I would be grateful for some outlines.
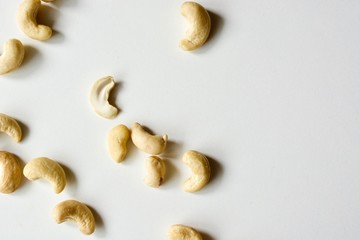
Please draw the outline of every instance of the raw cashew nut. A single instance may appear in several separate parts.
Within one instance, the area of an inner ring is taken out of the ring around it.
[[[209,15],[205,8],[199,4],[195,2],[184,2],[181,7],[181,13],[188,21],[190,25],[185,33],[185,37],[180,41],[180,46],[183,50],[190,51],[198,48],[202,46],[206,41],[209,35],[211,27],[211,20]]]
[[[133,142],[136,147],[143,151],[147,153],[156,155],[162,153],[165,149],[168,137],[166,134],[162,136],[158,135],[152,135],[145,130],[139,123],[134,123],[131,129],[131,137]]]
[[[21,141],[22,137],[22,131],[20,126],[16,120],[11,117],[4,114],[0,113],[0,131],[5,133],[11,137],[14,141],[19,142]]]
[[[108,149],[112,159],[117,163],[118,163],[122,162],[125,158],[127,153],[127,143],[130,137],[130,132],[128,128],[124,125],[120,124],[111,129],[108,135]]]
[[[22,176],[20,161],[14,154],[4,151],[0,151],[0,192],[8,194],[13,192],[17,189],[21,182]]]
[[[207,184],[210,179],[210,171],[211,173],[209,162],[207,158],[202,154],[196,151],[191,150],[184,153],[182,160],[192,171],[192,173],[191,177],[186,180],[183,185],[183,187],[184,191],[189,192],[195,192],[200,190]]]
[[[49,159],[45,157],[36,158],[31,160],[24,168],[23,173],[25,177],[32,181],[37,179],[42,178],[48,181],[52,186],[54,192],[58,194],[65,188],[66,182],[66,176],[64,171],[62,167],[56,161]]]
[[[156,156],[151,156],[146,159],[146,166],[148,174],[145,178],[144,181],[145,184],[151,187],[158,188],[163,183],[166,171],[166,167],[164,161],[160,158]]]
[[[0,57],[0,75],[7,73],[13,70],[14,70],[20,66],[23,60],[25,52],[24,46],[23,45],[19,40],[15,39],[10,39],[5,42],[3,48],[3,53]]]
[[[169,240],[201,240],[203,239],[199,232],[194,229],[194,228],[187,226],[179,224],[175,224],[177,225],[172,225],[168,230],[167,235]]]
[[[107,76],[97,80],[93,85],[90,94],[90,102],[93,108],[97,114],[105,118],[109,119],[113,118],[117,115],[118,111],[118,109],[113,106],[109,104],[108,100],[110,92],[110,90],[114,87],[115,83],[113,77],[109,76]]]
[[[84,204],[78,201],[74,200],[66,200],[56,205],[53,210],[52,214],[55,222],[59,224],[63,222],[68,220],[77,222],[80,230],[84,234],[88,235],[92,234],[95,230],[95,219],[90,209]]]
[[[20,5],[17,12],[17,21],[20,28],[26,35],[33,39],[40,40],[45,40],[49,39],[52,35],[52,30],[50,27],[43,25],[38,24],[36,19],[38,12],[39,9],[41,5],[41,0],[23,0],[23,1]]]

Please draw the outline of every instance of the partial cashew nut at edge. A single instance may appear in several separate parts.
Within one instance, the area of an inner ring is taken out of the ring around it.
[[[138,123],[134,123],[132,126],[131,131],[131,137],[133,142],[136,147],[145,152],[150,154],[157,155],[163,152],[165,149],[167,142],[168,137],[166,134],[162,136],[158,135],[153,135],[149,133]]]
[[[38,24],[36,19],[38,12],[38,11],[42,4],[40,0],[23,0],[23,1],[20,5],[17,12],[17,21],[20,28],[26,35],[33,39],[38,40],[45,40],[49,39],[52,35],[52,30],[50,27],[43,25]]]
[[[127,143],[130,137],[130,130],[124,125],[120,124],[112,128],[108,134],[108,150],[112,159],[117,163],[118,163],[122,162],[125,158],[127,153]]]
[[[90,209],[84,204],[78,201],[74,200],[67,200],[60,203],[55,206],[52,212],[53,217],[56,223],[60,224],[61,223],[68,220],[77,222],[80,230],[84,234],[88,235],[92,234],[95,230],[95,219]]]
[[[183,50],[188,51],[194,50],[202,46],[206,41],[209,35],[211,27],[211,21],[210,16],[204,7],[199,4],[195,2],[184,2],[181,7],[181,14],[189,21],[189,26],[185,34],[184,38],[180,41],[180,46]]]
[[[55,161],[45,157],[36,158],[31,160],[24,168],[23,173],[25,177],[32,181],[37,179],[42,178],[48,181],[52,186],[54,192],[58,194],[58,193],[62,192],[65,187],[66,183],[66,176],[65,172],[61,166]]]
[[[158,188],[164,181],[165,176],[166,172],[166,166],[164,160],[163,160],[159,157],[155,156],[151,156],[146,159],[146,161],[147,175],[144,180],[144,183],[149,186],[154,188]]]
[[[24,46],[23,45],[20,40],[14,39],[9,39],[4,43],[3,48],[3,52],[1,56],[0,57],[0,75],[10,72],[14,70],[20,66],[24,58],[25,52]]]
[[[22,138],[22,131],[20,126],[16,120],[9,116],[4,114],[0,113],[0,132],[3,132],[10,136],[15,142],[20,142]]]
[[[203,239],[199,232],[193,228],[191,227],[180,224],[171,225],[167,232],[168,239],[171,240],[201,240]]]
[[[195,192],[200,190],[207,184],[210,179],[210,175],[211,171],[209,162],[205,155],[193,150],[192,150],[185,152],[183,156],[182,161],[191,169],[192,173],[191,177],[186,180],[183,185],[183,190],[187,192]]]
[[[0,192],[8,194],[14,192],[19,186],[21,182],[22,177],[22,173],[20,161],[17,156],[11,153],[4,151],[0,151]]]

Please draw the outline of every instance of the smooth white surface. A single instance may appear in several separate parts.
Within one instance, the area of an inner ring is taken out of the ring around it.
[[[25,182],[13,195],[0,195],[0,239],[150,239],[167,239],[166,230],[172,224],[180,223],[192,226],[204,233],[205,240],[289,240],[340,239],[355,240],[360,238],[360,0],[244,0],[200,1],[212,14],[214,28],[212,37],[204,47],[193,53],[180,51],[178,44],[185,30],[186,21],[178,12],[183,1],[147,0],[57,0],[39,13],[43,22],[52,25],[56,33],[49,41],[39,42],[28,38],[17,27],[15,13],[20,1],[0,0],[0,44],[9,38],[19,38],[26,46],[27,53],[23,66],[15,72],[0,77],[0,111],[16,118],[26,125],[25,138],[21,144],[16,144],[6,135],[0,133],[0,149],[15,153],[26,163],[35,157],[44,156],[57,160],[68,168],[69,184],[61,194],[55,195],[46,181]],[[173,142],[165,154],[168,166],[168,178],[160,189],[152,189],[142,184],[145,173],[144,159],[148,156],[131,147],[128,158],[118,166],[111,160],[106,150],[106,136],[109,129],[119,123],[130,125],[136,120],[159,134],[167,133]],[[90,236],[82,235],[73,223],[55,224],[51,216],[52,208],[59,202],[70,198],[82,201],[96,210],[98,223],[96,232]],[[209,185],[199,193],[191,194],[182,191],[181,184],[191,172],[181,163],[181,154],[188,149],[196,149],[211,157],[214,175]],[[118,83],[112,98],[122,112],[113,120],[102,119],[94,113],[88,102],[89,89],[95,80],[106,75],[113,75]]]

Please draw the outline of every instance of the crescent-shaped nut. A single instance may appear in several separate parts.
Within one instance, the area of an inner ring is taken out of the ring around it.
[[[4,114],[0,113],[0,131],[5,133],[11,137],[15,142],[20,142],[22,138],[22,131],[20,126],[16,120],[9,116]]]
[[[84,204],[78,201],[74,200],[66,200],[56,205],[53,210],[52,214],[54,219],[57,224],[63,223],[63,222],[68,220],[77,222],[78,225],[81,232],[87,235],[92,234],[95,230],[95,219],[90,209]]]
[[[201,240],[203,239],[199,232],[193,228],[191,227],[180,224],[170,226],[167,232],[168,239],[171,240]]]
[[[45,157],[36,158],[31,160],[24,168],[23,173],[25,177],[32,181],[37,179],[42,178],[48,181],[52,186],[54,192],[58,194],[58,193],[62,192],[65,187],[66,183],[66,176],[65,172],[58,162]]]
[[[91,105],[96,113],[101,116],[109,119],[113,118],[117,115],[118,111],[118,109],[113,106],[109,104],[108,100],[111,89],[114,87],[115,83],[113,77],[109,76],[107,76],[102,78],[95,81],[92,87],[89,98]]]
[[[147,175],[144,180],[144,183],[149,186],[154,188],[158,188],[163,183],[165,176],[166,170],[166,166],[164,161],[160,158],[156,156],[151,156],[146,159],[146,161]]]
[[[23,60],[25,54],[25,50],[23,45],[20,40],[14,39],[9,39],[4,43],[3,48],[3,52],[1,56],[0,57],[0,75],[7,73],[13,70],[14,70],[20,66]]]
[[[117,163],[118,163],[122,162],[125,158],[127,153],[127,143],[130,137],[130,132],[128,128],[124,125],[120,124],[111,129],[108,135],[108,150],[112,159]]]
[[[44,25],[38,24],[36,19],[38,12],[39,9],[41,5],[42,4],[40,0],[23,0],[23,1],[20,5],[17,12],[17,21],[20,28],[26,35],[33,39],[38,40],[45,40],[49,39],[52,35],[52,29],[49,27]]]
[[[165,149],[167,142],[168,137],[166,134],[162,136],[158,135],[152,135],[145,130],[139,123],[135,123],[132,125],[131,132],[131,137],[133,142],[136,147],[145,152],[149,154],[157,155],[163,152]]]
[[[4,151],[0,151],[0,192],[8,194],[13,192],[17,189],[21,182],[22,177],[22,173],[20,161],[14,154]]]
[[[191,150],[184,153],[182,160],[192,171],[192,174],[190,178],[189,178],[184,182],[183,187],[184,191],[189,192],[195,192],[200,190],[207,184],[210,179],[210,175],[211,171],[209,162],[207,158],[202,154],[196,151],[192,150]]]
[[[202,46],[206,41],[209,35],[211,27],[211,20],[209,15],[205,8],[199,4],[195,2],[184,2],[181,7],[181,14],[188,20],[189,24],[188,28],[183,39],[182,39],[180,43],[180,47],[184,50],[189,51],[194,50]]]

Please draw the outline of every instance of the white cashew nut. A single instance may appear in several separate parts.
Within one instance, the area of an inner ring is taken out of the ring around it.
[[[59,224],[63,222],[68,220],[77,222],[78,225],[81,232],[87,235],[92,234],[95,230],[95,219],[90,209],[84,204],[78,201],[74,200],[66,200],[56,205],[53,210],[52,214],[55,222]]]
[[[113,118],[117,115],[118,111],[118,109],[113,106],[109,104],[108,100],[111,89],[114,87],[115,83],[113,77],[109,76],[106,76],[94,82],[90,93],[90,97],[89,99],[92,106],[96,113],[101,116],[109,119]]]
[[[25,177],[32,181],[37,179],[42,178],[48,181],[52,186],[54,192],[58,194],[58,193],[62,192],[65,187],[66,183],[66,175],[62,167],[56,161],[49,159],[45,157],[36,158],[31,160],[24,168],[23,173]]]
[[[202,154],[196,151],[191,150],[184,153],[182,160],[192,171],[192,173],[191,177],[186,180],[183,185],[183,187],[184,191],[189,192],[195,192],[200,190],[207,184],[210,179],[210,172],[211,174],[210,165],[208,159]]]
[[[133,142],[136,147],[143,151],[147,153],[156,155],[162,153],[165,149],[167,142],[168,137],[166,134],[162,136],[158,135],[152,135],[145,130],[139,123],[135,123],[132,125],[131,132],[131,137]]]
[[[209,35],[211,27],[211,20],[209,15],[205,8],[199,4],[195,2],[184,2],[181,7],[181,13],[188,21],[190,25],[185,33],[185,37],[180,41],[180,46],[183,50],[190,51],[198,48],[202,46],[206,41]]]
[[[144,182],[147,185],[151,187],[158,188],[163,183],[166,171],[166,167],[164,161],[160,158],[156,156],[151,156],[146,159],[146,166],[148,175],[145,177]]]
[[[23,1],[20,5],[17,12],[17,21],[20,28],[26,35],[33,39],[40,40],[45,40],[49,39],[52,35],[52,30],[50,27],[43,25],[38,24],[36,19],[38,12],[39,9],[41,5],[41,1],[39,0],[23,0]]]
[[[168,239],[171,240],[201,240],[203,239],[199,232],[193,228],[191,227],[179,224],[178,224],[170,226],[167,232]]]
[[[3,53],[0,57],[0,75],[7,73],[13,70],[14,70],[20,66],[22,62],[24,57],[25,51],[23,44],[19,40],[15,39],[10,39],[5,42],[3,46]]]
[[[4,114],[0,113],[0,131],[5,133],[11,137],[14,141],[19,142],[21,141],[22,137],[22,131],[20,126],[16,120]]]
[[[14,154],[4,151],[0,151],[0,192],[8,194],[13,192],[17,189],[21,182],[22,176],[21,166],[20,161]]]
[[[130,137],[130,132],[128,128],[124,125],[120,124],[111,129],[108,135],[108,149],[111,157],[116,163],[120,163],[121,162],[125,159],[127,152],[127,143]]]

